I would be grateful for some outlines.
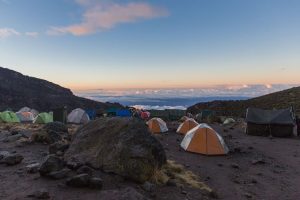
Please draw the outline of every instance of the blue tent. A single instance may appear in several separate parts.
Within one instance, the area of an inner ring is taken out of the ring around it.
[[[85,111],[91,120],[94,120],[96,117],[96,110],[92,109],[87,110]]]
[[[131,117],[132,115],[130,110],[124,109],[120,109],[122,110],[117,110],[116,115],[116,116],[123,117]]]

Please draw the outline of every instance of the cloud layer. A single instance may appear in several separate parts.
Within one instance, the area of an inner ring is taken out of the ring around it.
[[[126,23],[130,23],[153,18],[167,16],[168,12],[164,9],[152,6],[146,3],[140,3],[134,2],[125,4],[121,4],[104,1],[88,0],[76,0],[77,3],[84,8],[85,11],[81,17],[82,18],[80,23],[66,26],[58,27],[51,27],[47,32],[48,34],[53,35],[58,35],[71,34],[77,36],[92,34],[98,32],[110,29],[114,27],[119,24]]]
[[[17,31],[11,28],[0,28],[0,39],[9,37],[13,36],[17,36],[21,34]]]

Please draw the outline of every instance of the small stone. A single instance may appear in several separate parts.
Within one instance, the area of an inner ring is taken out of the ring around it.
[[[70,178],[66,181],[66,183],[67,185],[73,187],[87,187],[89,185],[89,181],[90,177],[88,174],[82,174],[74,176]]]
[[[92,168],[85,165],[83,166],[81,166],[81,167],[77,169],[76,173],[78,174],[82,174],[87,173],[85,174],[91,175],[95,172],[94,171]]]
[[[153,192],[155,188],[155,185],[147,181],[142,185],[142,189],[148,192]]]
[[[103,180],[100,178],[94,177],[90,179],[89,182],[89,187],[93,189],[102,189],[103,184]]]
[[[21,163],[24,158],[22,155],[18,154],[11,154],[7,156],[2,159],[2,162],[5,163],[5,164],[10,166],[15,165]]]
[[[63,169],[59,171],[54,171],[48,174],[47,176],[51,178],[56,179],[56,180],[66,178],[71,170],[69,169],[65,169],[67,168]]]
[[[251,178],[251,183],[257,184],[255,183],[257,183],[257,180],[253,178],[252,180]]]
[[[187,195],[187,191],[183,190],[182,189],[181,194]]]
[[[222,167],[224,165],[221,163],[216,164],[220,167]]]
[[[9,155],[10,153],[7,151],[0,151],[0,160]]]
[[[50,173],[55,171],[59,171],[63,169],[64,167],[64,163],[60,158],[53,155],[49,155],[46,159],[41,165],[39,171],[42,176],[45,176]]]
[[[255,149],[251,146],[249,146],[248,149],[250,150]]]
[[[37,199],[49,199],[50,197],[49,193],[46,189],[43,189],[39,190],[33,193],[34,194],[27,195],[27,197],[33,197]]]
[[[27,165],[26,168],[27,172],[33,174],[33,173],[37,173],[39,169],[40,165],[40,163],[32,163],[34,164]]]
[[[234,163],[230,165],[231,167],[235,169],[239,169],[240,168],[238,164]]]
[[[175,180],[173,179],[169,179],[166,184],[168,186],[172,186],[170,187],[177,186],[177,184]]]
[[[258,159],[256,159],[251,161],[252,165],[260,164],[264,164],[267,163],[263,160],[265,159],[260,158]]]
[[[252,198],[252,195],[250,193],[246,193],[243,195],[247,198]]]
[[[14,134],[16,135],[8,136],[5,140],[4,138],[3,142],[14,142],[18,140],[22,137],[24,137],[20,134]]]
[[[67,162],[67,167],[73,170],[75,170],[81,167],[83,165],[81,163],[75,162]]]

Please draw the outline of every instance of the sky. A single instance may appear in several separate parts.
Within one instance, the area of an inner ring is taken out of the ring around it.
[[[300,84],[300,0],[294,0],[150,0],[53,0],[49,1],[33,0],[0,0],[0,66],[15,70],[27,75],[43,78],[74,90],[130,88],[207,88],[225,86],[246,88],[250,85],[264,85],[268,88],[274,85],[283,85]]]

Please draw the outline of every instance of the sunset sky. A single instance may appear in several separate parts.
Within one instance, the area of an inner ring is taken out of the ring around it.
[[[294,0],[150,0],[51,0],[46,1],[36,0],[0,0],[0,66],[6,67],[28,75],[46,79],[74,90],[108,88],[186,88],[209,87],[215,85],[283,84],[300,84],[300,0]]]

